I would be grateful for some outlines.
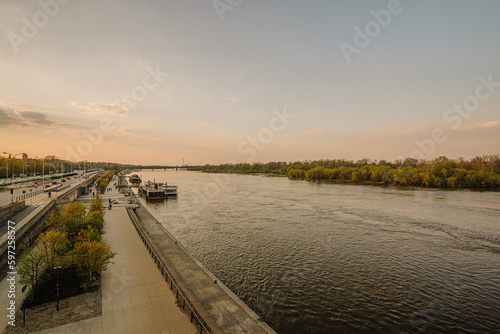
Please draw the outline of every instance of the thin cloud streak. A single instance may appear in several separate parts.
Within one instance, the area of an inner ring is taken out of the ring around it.
[[[236,104],[237,102],[241,101],[241,99],[237,97],[226,97],[228,98],[224,98],[232,104]]]
[[[106,114],[119,116],[124,117],[128,116],[129,111],[131,110],[130,106],[126,103],[94,103],[90,102],[85,104],[74,101],[72,101],[70,105],[80,109],[86,110],[86,113],[93,115],[104,115]]]
[[[454,128],[454,130],[464,130],[483,129],[487,129],[496,127],[500,126],[500,121],[496,120],[494,121],[492,121],[474,124],[468,125],[463,126]]]
[[[301,135],[300,137],[304,139],[316,137],[320,137],[324,135],[324,132],[316,128],[311,128]]]

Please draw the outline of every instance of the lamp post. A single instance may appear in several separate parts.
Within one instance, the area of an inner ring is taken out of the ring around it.
[[[34,158],[37,159],[42,160],[42,166],[43,174],[42,185],[42,189],[44,189],[44,179],[45,181],[44,176],[44,161],[45,159],[37,157]],[[36,163],[35,166],[36,168]],[[35,175],[36,177],[36,172]]]
[[[57,267],[53,267],[54,270],[58,270],[56,272],[56,281],[57,297],[57,306],[56,308],[58,312],[59,310],[59,282],[58,278],[59,274],[59,269],[63,268],[61,267],[63,266],[59,266]]]
[[[14,160],[16,156],[22,154],[27,154],[22,152],[14,155],[10,153],[6,152],[3,152],[3,154],[8,154],[10,157],[11,155]],[[13,177],[14,175],[14,161],[12,161],[12,175],[11,184],[13,187],[14,183]],[[13,189],[11,192],[12,197],[11,198],[11,203],[13,203],[13,199],[14,195],[13,194]],[[23,165],[23,171],[24,169],[24,163]]]
[[[44,163],[45,159],[40,158],[38,159],[42,160],[42,176],[43,174],[42,179],[42,188],[44,191],[45,187],[45,180],[44,167]]]

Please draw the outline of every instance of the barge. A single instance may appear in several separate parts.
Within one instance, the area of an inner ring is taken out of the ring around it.
[[[160,200],[165,199],[169,196],[177,196],[178,187],[173,185],[169,185],[166,183],[158,183],[149,181],[143,185],[139,185],[138,194],[147,200]]]
[[[149,181],[143,185],[139,186],[138,192],[140,196],[146,199],[147,200],[163,200],[167,198],[167,197],[166,193],[164,188],[163,190],[163,184],[159,183],[149,182]]]
[[[136,174],[132,174],[134,175],[131,175],[129,179],[131,184],[133,185],[131,186],[139,187],[141,183],[141,178]]]

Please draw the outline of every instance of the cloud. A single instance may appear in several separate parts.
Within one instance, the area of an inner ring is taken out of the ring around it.
[[[0,127],[22,127],[31,126],[35,127],[42,126],[47,126],[64,125],[63,123],[55,121],[49,119],[46,115],[39,112],[31,111],[26,111],[16,110],[12,113],[8,113],[5,111],[0,109]]]
[[[304,138],[310,138],[322,136],[324,135],[324,132],[320,131],[321,130],[314,128],[312,128],[308,130],[299,137]]]
[[[237,103],[237,102],[241,101],[241,99],[237,97],[227,97],[229,98],[224,98],[228,101],[233,104]]]
[[[464,130],[481,129],[485,129],[492,128],[500,126],[500,121],[496,120],[495,121],[491,121],[487,122],[473,124],[452,128],[455,130]]]
[[[83,104],[78,102],[72,101],[71,105],[77,108],[86,110],[86,113],[94,115],[101,115],[108,114],[120,116],[124,117],[128,116],[129,112],[130,112],[131,108],[127,103],[91,103]]]
[[[25,123],[29,125],[38,126],[42,126],[61,125],[62,123],[54,121],[51,120],[47,118],[47,116],[39,112],[29,111],[22,111],[16,110],[15,115]]]
[[[427,126],[416,126],[418,127],[414,127],[400,130],[399,133],[404,134],[411,134],[415,133],[429,129],[429,127]]]
[[[11,109],[15,107],[15,104],[4,100],[0,100],[0,107],[2,107],[6,108]]]
[[[134,133],[135,129],[135,127],[133,126],[119,126],[115,128],[115,131],[122,133],[128,133],[126,134],[133,133]]]
[[[0,127],[22,126],[26,126],[19,118],[10,116],[11,115],[7,114],[4,110],[0,109]]]
[[[197,122],[202,125],[205,126],[209,127],[213,127],[216,125],[212,123],[211,123],[198,119],[196,119],[196,123]]]

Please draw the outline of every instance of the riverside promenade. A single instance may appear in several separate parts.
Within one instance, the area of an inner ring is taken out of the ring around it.
[[[114,204],[112,210],[106,210],[105,217],[106,221],[104,239],[117,254],[108,267],[102,274],[102,316],[36,332],[41,334],[56,333],[78,334],[82,333],[138,333],[193,334],[199,332],[194,324],[190,322],[189,316],[176,305],[176,297],[166,284],[158,269],[135,230],[126,211],[126,198],[116,190],[106,192],[103,196],[103,202],[105,206],[110,198],[116,200],[119,204]],[[88,195],[78,199],[89,205],[92,196]]]

